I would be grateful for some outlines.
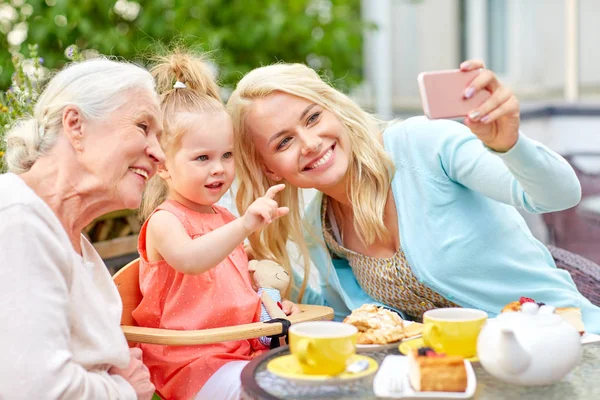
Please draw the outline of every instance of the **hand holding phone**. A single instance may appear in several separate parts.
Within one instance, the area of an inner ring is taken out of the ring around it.
[[[465,117],[463,123],[489,148],[497,152],[505,152],[511,149],[516,143],[519,137],[520,115],[520,106],[518,100],[510,88],[504,86],[493,72],[485,68],[483,61],[473,59],[462,62],[459,70],[426,72],[419,75],[419,81],[425,114],[430,118],[446,118]]]
[[[465,117],[471,111],[483,104],[491,95],[490,91],[484,90],[477,91],[471,98],[465,98],[465,91],[469,85],[480,73],[482,69],[477,69],[466,71],[458,70],[445,70],[419,73],[418,80],[423,109],[426,116],[431,119],[444,119]]]

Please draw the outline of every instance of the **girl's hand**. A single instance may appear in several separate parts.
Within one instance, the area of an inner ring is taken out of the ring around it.
[[[502,85],[492,71],[484,69],[470,84],[465,91],[465,97],[469,98],[481,90],[488,90],[492,95],[484,103],[470,112],[464,122],[479,139],[488,147],[497,152],[505,152],[511,149],[517,141],[520,122],[520,111],[519,102],[510,89]],[[467,60],[460,65],[461,70],[468,71],[486,67],[481,60]]]
[[[243,216],[243,225],[247,232],[251,233],[260,229],[261,229],[272,222],[276,219],[286,215],[289,211],[289,207],[279,207],[278,203],[274,200],[275,195],[286,187],[284,184],[279,184],[269,188],[264,196],[257,199],[250,205]]]
[[[293,315],[301,312],[301,311],[298,305],[294,303],[289,300],[283,300],[282,303],[282,309],[285,314],[289,316],[289,315]]]
[[[150,376],[148,368],[142,363],[142,350],[138,348],[130,348],[130,361],[128,367],[123,369],[113,366],[108,370],[109,374],[122,376],[133,388],[137,395],[139,400],[150,400],[153,396],[155,389],[154,385],[150,382]]]

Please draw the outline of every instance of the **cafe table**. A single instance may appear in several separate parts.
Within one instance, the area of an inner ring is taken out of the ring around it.
[[[508,384],[497,379],[488,374],[478,362],[472,364],[477,378],[477,386],[475,394],[471,399],[480,400],[504,399],[563,400],[600,400],[600,342],[583,344],[581,361],[576,368],[560,381],[552,385],[540,387],[526,387]],[[305,399],[316,400],[325,399],[330,400],[334,399],[341,400],[360,399],[371,400],[380,399],[373,393],[373,379],[375,375],[352,381],[346,381],[340,384],[317,384],[311,385],[294,383],[271,374],[266,368],[269,361],[275,358],[289,353],[289,347],[285,346],[268,352],[251,361],[242,372],[242,400],[270,400]],[[388,354],[400,354],[397,349],[393,348],[385,351],[362,353],[376,359],[379,365]]]

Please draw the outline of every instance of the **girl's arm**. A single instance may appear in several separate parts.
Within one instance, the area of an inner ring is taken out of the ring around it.
[[[201,274],[216,266],[238,247],[249,234],[264,227],[275,219],[286,215],[290,210],[286,207],[280,207],[273,197],[286,186],[282,184],[269,188],[266,194],[252,203],[243,216],[215,230],[194,239],[190,238],[179,220],[171,213],[164,211],[158,211],[150,219],[147,230],[148,240],[148,252],[152,246],[170,266],[185,274]]]

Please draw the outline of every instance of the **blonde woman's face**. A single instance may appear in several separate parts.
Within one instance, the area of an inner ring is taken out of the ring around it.
[[[276,181],[285,180],[298,188],[314,188],[326,192],[341,186],[348,170],[351,151],[347,131],[334,114],[309,100],[284,93],[275,93],[255,101],[247,118],[251,138],[264,163],[264,169],[270,178]]]

